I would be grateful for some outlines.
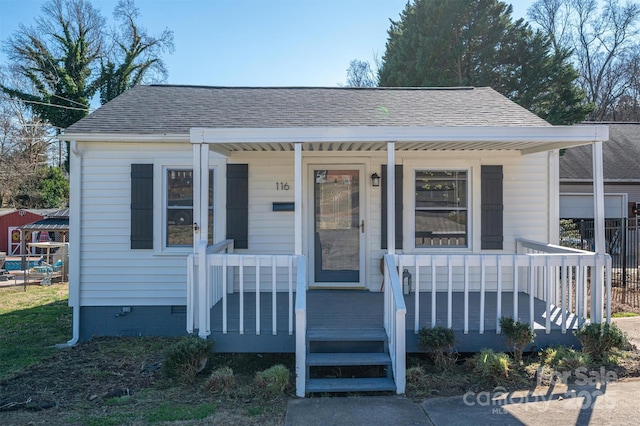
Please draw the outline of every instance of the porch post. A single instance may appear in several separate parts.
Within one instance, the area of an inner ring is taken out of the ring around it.
[[[395,160],[395,142],[387,142],[387,153],[388,157],[387,162],[387,244],[388,254],[395,255],[395,243],[396,239],[395,234]]]
[[[294,241],[294,254],[298,256],[302,255],[302,148],[301,143],[296,143],[294,146]]]
[[[549,171],[548,175],[549,201],[549,209],[548,213],[549,227],[548,233],[549,243],[554,244],[559,244],[559,161],[559,150],[554,150],[548,152],[548,163]]]
[[[209,187],[208,171],[209,167],[208,158],[208,145],[203,143],[193,143],[193,150],[194,157],[193,166],[193,251],[198,260],[197,263],[197,274],[192,275],[197,277],[197,302],[193,303],[197,306],[197,313],[194,312],[194,316],[197,316],[197,321],[198,335],[202,338],[206,338],[210,333],[210,323],[207,294],[208,290],[206,257],[206,253],[208,230],[208,197]]]
[[[604,221],[605,217],[604,200],[603,165],[603,159],[602,142],[592,142],[593,180],[594,214],[594,227],[595,249],[598,259],[606,254],[605,241],[605,230]],[[592,318],[597,322],[601,322],[603,318],[604,288],[604,268],[600,262],[598,262],[595,269],[595,285],[592,291]]]

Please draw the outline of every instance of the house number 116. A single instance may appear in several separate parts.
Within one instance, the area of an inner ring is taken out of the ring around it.
[[[284,191],[288,191],[290,188],[289,183],[287,182],[276,182],[276,189],[279,191],[283,190]]]

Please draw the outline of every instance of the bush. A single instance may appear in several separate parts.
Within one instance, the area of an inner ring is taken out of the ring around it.
[[[165,354],[162,370],[165,376],[169,378],[174,378],[186,383],[192,382],[196,375],[206,367],[213,344],[213,340],[203,339],[196,336],[190,336],[182,339],[168,348]]]
[[[287,392],[290,388],[290,372],[284,365],[278,364],[264,370],[256,373],[254,382],[258,388],[262,391],[262,396],[266,398],[275,398]]]
[[[550,347],[544,350],[543,355],[543,363],[558,371],[574,371],[579,368],[588,367],[591,363],[591,358],[589,354],[574,350],[573,348],[569,348],[562,346],[557,346],[553,347]]]
[[[578,331],[574,333],[582,346],[582,351],[588,354],[596,361],[608,361],[612,351],[614,348],[623,349],[629,345],[627,337],[621,329],[615,324],[601,323],[591,323],[589,324],[584,324]]]
[[[419,366],[415,367],[411,367],[406,370],[406,389],[408,393],[415,394],[419,394],[424,392],[427,386],[428,378],[427,374],[422,367]]]
[[[502,352],[497,353],[490,349],[482,349],[480,353],[475,354],[472,360],[474,373],[478,374],[482,378],[490,381],[495,385],[499,384],[503,379],[508,379],[512,366],[511,361],[508,355]]]
[[[418,344],[419,348],[425,351],[427,355],[431,358],[437,368],[448,369],[454,365],[457,357],[454,351],[455,341],[455,336],[453,330],[449,328],[441,327],[428,328],[424,327],[419,330],[419,337]]]
[[[213,371],[205,383],[203,387],[207,390],[224,394],[230,394],[234,390],[236,383],[235,377],[232,369],[228,366],[220,367]]]
[[[536,335],[535,334],[528,323],[524,322],[516,321],[509,317],[502,317],[500,320],[500,325],[502,332],[505,337],[507,346],[513,350],[513,355],[515,360],[518,364],[522,363],[523,352],[529,344],[533,343]]]

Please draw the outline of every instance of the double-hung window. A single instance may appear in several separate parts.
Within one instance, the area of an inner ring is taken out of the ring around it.
[[[193,169],[179,169],[167,169],[166,204],[166,246],[170,247],[193,246],[193,240],[194,197],[193,188]],[[213,224],[214,213],[213,178],[213,170],[209,170],[208,214],[208,243],[213,245],[213,233],[214,229]]]
[[[415,170],[415,248],[445,247],[468,247],[469,232],[468,219],[468,170]]]

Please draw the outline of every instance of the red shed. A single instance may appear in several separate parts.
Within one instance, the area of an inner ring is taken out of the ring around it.
[[[12,254],[9,248],[10,242],[12,238],[12,232],[13,228],[38,221],[44,218],[44,213],[39,211],[27,210],[5,209],[0,209],[0,252],[6,252],[9,256]]]

